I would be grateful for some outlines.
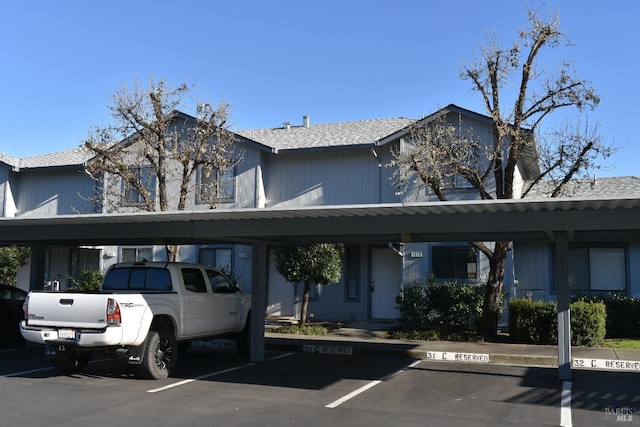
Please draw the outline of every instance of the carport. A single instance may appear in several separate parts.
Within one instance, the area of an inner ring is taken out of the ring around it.
[[[36,259],[46,245],[69,246],[92,245],[240,243],[252,246],[252,305],[256,313],[266,312],[267,250],[268,245],[320,242],[367,243],[461,241],[522,241],[555,242],[555,279],[558,292],[559,326],[558,337],[559,379],[569,380],[571,376],[571,361],[568,270],[568,242],[623,242],[640,241],[640,198],[566,198],[532,200],[494,200],[315,207],[294,209],[290,208],[156,212],[121,214],[68,215],[43,218],[0,218],[0,245],[14,244],[31,245]],[[264,318],[252,315],[251,362],[261,362],[265,357]],[[32,280],[42,280],[44,268],[38,261],[32,264]]]

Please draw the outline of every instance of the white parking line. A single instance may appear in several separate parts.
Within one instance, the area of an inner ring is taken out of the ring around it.
[[[571,399],[571,391],[572,383],[568,381],[564,381],[562,390],[561,399],[561,408],[560,427],[572,427]]]
[[[351,399],[377,385],[407,370],[412,368],[421,362],[421,360],[417,360],[406,366],[400,369],[377,380],[372,381],[369,383],[333,402],[325,406],[326,408],[330,408],[332,409],[337,407],[343,403]]]
[[[194,378],[188,379],[164,386],[156,389],[147,390],[148,393],[155,393],[164,391],[188,384],[196,381],[201,380],[208,378],[226,373],[231,372],[249,367],[254,365],[254,363],[247,363],[247,364],[240,366],[210,373],[199,376]],[[287,353],[267,360],[267,361],[271,361],[290,356],[294,353]]]

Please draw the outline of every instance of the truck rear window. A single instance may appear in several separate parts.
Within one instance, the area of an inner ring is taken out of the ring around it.
[[[172,287],[170,274],[168,270],[162,268],[142,267],[129,267],[125,268],[116,268],[109,270],[104,280],[102,290],[142,290],[165,291],[171,291]]]

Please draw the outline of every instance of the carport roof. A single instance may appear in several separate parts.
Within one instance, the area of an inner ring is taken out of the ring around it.
[[[435,202],[408,204],[353,205],[297,208],[265,208],[222,210],[157,212],[52,216],[47,218],[35,217],[0,218],[0,244],[101,245],[152,244],[265,243],[341,242],[348,243],[376,243],[422,241],[546,241],[553,240],[555,231],[566,231],[570,241],[640,241],[640,198],[546,198],[544,199]]]

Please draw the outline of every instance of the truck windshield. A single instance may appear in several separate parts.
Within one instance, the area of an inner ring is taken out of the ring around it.
[[[166,291],[171,291],[172,287],[170,275],[168,270],[162,268],[140,267],[129,267],[125,268],[115,268],[110,270],[105,277],[102,288],[104,290],[143,290]]]

